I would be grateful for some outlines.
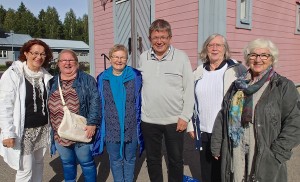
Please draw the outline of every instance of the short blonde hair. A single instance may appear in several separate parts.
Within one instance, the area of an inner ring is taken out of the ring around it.
[[[120,44],[118,44],[114,45],[111,49],[110,48],[109,55],[110,60],[112,58],[112,54],[115,52],[120,51],[124,51],[126,55],[126,59],[128,59],[128,51],[126,47],[124,45]]]
[[[62,54],[65,53],[70,53],[77,63],[78,63],[78,59],[77,55],[73,50],[69,49],[64,49],[59,53],[58,58],[58,62],[60,59]]]

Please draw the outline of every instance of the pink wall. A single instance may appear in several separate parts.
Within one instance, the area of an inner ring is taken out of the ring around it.
[[[227,34],[226,36],[229,42],[232,52],[232,58],[243,61],[242,51],[248,42],[257,38],[266,38],[271,40],[278,46],[280,55],[276,70],[282,75],[287,77],[296,83],[300,83],[300,35],[295,35],[296,5],[295,1],[287,0],[267,0],[253,1],[252,26],[252,30],[241,29],[237,29],[235,25],[236,19],[236,0],[227,0],[227,23],[226,28]],[[160,0],[155,2],[155,19],[162,18],[170,22],[173,34],[172,45],[177,48],[185,51],[189,56],[193,68],[197,68],[198,40],[198,0]],[[113,23],[112,2],[107,2],[105,12],[99,0],[94,0],[94,13],[95,53],[96,75],[103,71],[103,59],[100,55],[104,53],[108,54],[109,49],[113,44]]]
[[[172,44],[173,46],[186,52],[191,60],[192,67],[195,68],[197,67],[198,39],[198,0],[160,0],[155,2],[155,19],[162,18],[166,20],[171,24],[173,37],[172,40]]]
[[[95,72],[96,76],[101,72],[104,70],[104,58],[100,56],[102,55],[100,54],[104,53],[108,56],[109,49],[113,46],[114,40],[113,15],[113,11],[112,13],[113,8],[113,4],[110,2],[107,3],[105,7],[105,12],[99,0],[94,0],[94,5],[93,3],[94,9],[93,13],[94,19],[94,32],[95,60]]]
[[[279,49],[279,60],[276,69],[280,74],[290,79],[296,83],[300,83],[300,76],[299,72],[300,68],[300,35],[295,35],[296,5],[295,1],[287,0],[269,0],[253,1],[252,26],[252,30],[238,29],[235,28],[236,0],[228,0],[227,3],[227,36],[231,49],[233,52],[233,58],[240,60],[243,60],[242,51],[248,42],[257,38],[264,38],[269,39],[277,45]]]

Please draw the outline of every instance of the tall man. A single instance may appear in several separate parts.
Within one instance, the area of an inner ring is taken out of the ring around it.
[[[168,182],[181,182],[183,178],[183,150],[184,132],[191,117],[192,117],[194,101],[194,90],[193,76],[189,58],[184,52],[171,46],[172,33],[170,24],[166,21],[162,19],[158,19],[151,24],[149,31],[149,39],[152,46],[150,50],[144,52],[140,57],[139,68],[142,73],[143,80],[142,97],[142,132],[144,137],[145,147],[147,155],[147,160],[148,172],[151,182],[163,182],[161,153],[162,143],[162,139],[164,136],[168,159]]]

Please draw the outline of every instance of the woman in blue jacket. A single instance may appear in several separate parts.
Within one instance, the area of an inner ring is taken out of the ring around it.
[[[143,150],[143,144],[140,126],[141,101],[141,97],[140,93],[142,84],[141,77],[141,73],[137,70],[129,66],[127,66],[128,52],[125,46],[118,44],[110,49],[109,55],[111,67],[98,75],[98,90],[100,95],[101,111],[101,123],[96,138],[93,151],[94,155],[101,154],[105,143],[106,148],[109,155],[111,171],[115,182],[121,181],[132,182],[134,177],[134,171],[136,156],[136,150],[139,143],[140,147],[140,154]]]
[[[92,142],[88,143],[84,143],[73,141],[60,137],[57,132],[64,114],[58,86],[58,78],[59,78],[62,91],[65,102],[71,112],[84,116],[87,120],[87,125],[85,129],[85,134],[87,138],[92,138],[95,134],[96,128],[99,124],[100,118],[99,114],[100,112],[100,102],[96,81],[93,77],[78,69],[79,67],[78,59],[75,52],[71,50],[62,50],[59,55],[58,60],[58,65],[60,73],[53,78],[50,82],[50,89],[48,105],[49,107],[50,118],[52,129],[52,143],[51,154],[55,154],[56,148],[62,161],[64,176],[66,182],[76,181],[77,171],[77,160],[81,167],[85,181],[91,182],[95,182],[97,174],[96,167],[91,149],[92,145]]]

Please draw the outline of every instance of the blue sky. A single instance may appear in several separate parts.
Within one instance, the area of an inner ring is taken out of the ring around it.
[[[48,6],[53,7],[55,7],[58,12],[61,21],[63,21],[66,13],[72,8],[75,13],[76,17],[81,17],[85,14],[88,14],[88,0],[1,0],[0,5],[1,5],[7,10],[10,8],[17,10],[21,3],[22,1],[26,7],[37,17],[41,9],[42,9],[46,10]]]

